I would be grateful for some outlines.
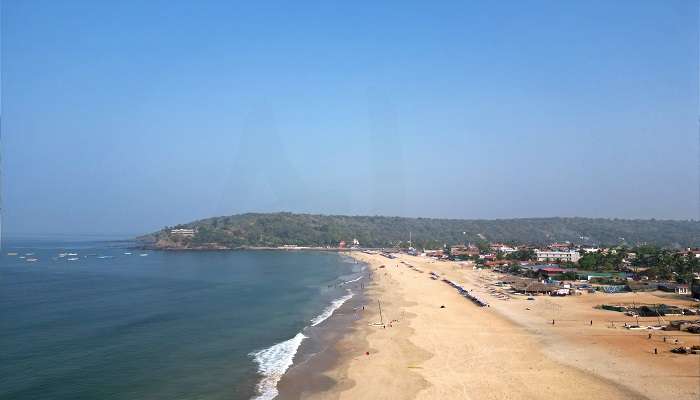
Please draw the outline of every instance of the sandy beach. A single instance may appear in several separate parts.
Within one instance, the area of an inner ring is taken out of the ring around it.
[[[463,264],[404,255],[389,259],[378,254],[353,252],[351,256],[369,265],[370,280],[366,281],[367,304],[361,316],[335,346],[336,361],[322,374],[333,385],[324,385],[324,389],[300,393],[300,397],[311,399],[546,399],[552,398],[597,399],[696,399],[700,394],[700,357],[696,355],[678,355],[668,352],[674,346],[700,344],[700,336],[681,332],[654,331],[650,340],[646,331],[630,331],[622,327],[623,321],[635,321],[621,313],[592,308],[601,303],[643,303],[690,304],[689,300],[658,294],[589,294],[565,297],[537,296],[533,302],[522,296],[510,296],[508,301],[495,296],[491,284],[499,276],[489,271],[476,271]],[[490,307],[478,307],[442,281],[429,279],[430,271],[459,283],[489,303]],[[372,325],[381,320],[377,301],[381,301],[382,319],[386,327]]]

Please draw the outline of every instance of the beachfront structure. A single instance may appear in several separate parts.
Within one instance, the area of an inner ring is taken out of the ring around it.
[[[664,291],[669,292],[673,292],[680,295],[690,295],[690,290],[689,285],[685,284],[669,283],[662,283],[658,285],[658,289]]]
[[[562,274],[568,271],[566,270],[561,268],[555,267],[547,267],[539,269],[536,271],[541,275],[546,276],[548,277]]]
[[[555,264],[531,264],[527,263],[529,264],[520,264],[523,269],[537,272],[538,271],[547,268],[559,268],[559,265]]]
[[[468,246],[464,245],[453,245],[450,249],[450,254],[453,256],[479,256],[479,251],[478,247],[471,245]]]
[[[543,251],[541,250],[535,250],[536,257],[538,262],[559,261],[577,263],[581,257],[579,253],[574,250],[563,251],[555,250],[550,251],[548,250]]]
[[[192,237],[195,235],[196,231],[195,229],[190,229],[183,228],[179,229],[172,229],[170,232],[171,235],[185,237]]]
[[[572,246],[572,244],[568,242],[564,242],[566,243],[554,243],[549,246],[549,248],[553,251],[565,251],[569,250]]]
[[[524,271],[526,276],[536,277],[544,278],[562,274],[568,272],[575,272],[575,269],[566,269],[560,268],[560,266],[556,264],[538,264],[536,265],[521,265],[521,269]]]
[[[548,295],[559,288],[553,285],[549,285],[533,280],[522,279],[522,280],[515,281],[510,284],[512,289],[517,293],[530,294],[544,294]]]
[[[501,243],[493,243],[489,246],[491,251],[496,252],[501,252],[505,254],[509,254],[514,252],[518,250],[517,249],[513,247],[511,247]]]
[[[429,257],[434,257],[439,258],[443,257],[444,253],[443,250],[440,249],[436,250],[431,250],[425,249],[422,255]]]
[[[690,295],[690,290],[688,285],[682,284],[680,285],[678,285],[675,289],[675,293],[681,295]]]
[[[495,254],[489,253],[487,254],[481,254],[479,255],[479,259],[484,260],[495,260],[497,259],[497,255]]]
[[[582,271],[576,271],[577,279],[590,281],[595,279],[602,280],[612,279],[619,280],[626,280],[631,275],[624,272],[604,272]]]

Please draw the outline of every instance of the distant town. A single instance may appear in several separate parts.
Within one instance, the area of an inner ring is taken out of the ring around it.
[[[492,243],[487,246],[465,245],[447,246],[443,249],[418,251],[414,249],[408,249],[407,253],[442,260],[462,261],[476,269],[484,268],[525,278],[516,286],[524,292],[560,295],[576,294],[577,289],[605,291],[609,293],[623,291],[649,291],[660,290],[683,295],[691,295],[691,285],[694,279],[700,279],[700,249],[686,249],[682,251],[675,251],[648,246],[634,248],[616,247],[590,247],[578,246],[571,243],[553,243],[545,247],[522,246],[499,243]],[[576,288],[565,281],[589,282],[586,285],[579,284]]]
[[[563,295],[578,294],[580,290],[593,291],[597,290],[609,293],[629,291],[653,291],[657,290],[690,296],[692,283],[700,279],[700,249],[687,248],[683,250],[662,249],[654,246],[640,246],[635,248],[617,247],[587,247],[565,242],[541,247],[495,243],[475,245],[469,244],[444,245],[442,249],[416,249],[412,247],[385,249],[376,249],[387,255],[399,253],[430,258],[434,260],[457,261],[472,269],[487,269],[521,278],[514,287],[520,292],[536,294]],[[355,238],[349,243],[340,240],[337,251],[365,250]],[[286,245],[278,248],[290,250],[316,249],[312,247]],[[700,298],[700,283],[697,287],[694,297]],[[568,281],[576,281],[577,285],[571,285]],[[324,250],[334,250],[331,246]]]

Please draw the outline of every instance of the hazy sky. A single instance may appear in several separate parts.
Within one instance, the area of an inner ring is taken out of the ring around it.
[[[4,222],[5,233],[140,233],[203,217],[254,211],[278,211],[472,218],[555,216],[698,219],[698,4],[697,0],[430,2],[289,2],[135,1],[4,1],[2,12],[2,135]]]

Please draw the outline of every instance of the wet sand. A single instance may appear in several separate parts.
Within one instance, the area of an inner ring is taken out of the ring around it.
[[[627,301],[626,295],[589,295],[561,298],[541,297],[529,302],[523,297],[504,301],[491,296],[489,283],[497,276],[471,270],[459,264],[403,255],[394,260],[354,251],[353,256],[369,265],[373,276],[366,288],[367,309],[347,333],[338,340],[326,359],[313,366],[318,384],[292,398],[327,399],[438,399],[449,398],[472,399],[526,399],[573,398],[622,399],[659,398],[695,399],[700,391],[700,357],[677,355],[667,352],[676,338],[686,345],[700,343],[700,337],[676,332],[665,333],[673,339],[665,344],[659,331],[649,340],[646,332],[632,332],[618,327],[610,327],[609,320],[621,318],[623,314],[593,309],[594,305],[606,302]],[[490,307],[477,307],[443,282],[429,279],[429,271],[435,271],[468,287],[489,303]],[[672,304],[681,300],[655,297],[638,299]],[[369,325],[380,320],[377,301],[381,301],[382,317],[387,327]],[[422,269],[424,274],[408,268],[401,261]],[[291,380],[304,380],[304,375],[290,376]],[[660,351],[660,355],[653,356],[654,346]],[[551,319],[560,320],[556,325],[551,325]]]
[[[303,342],[295,356],[294,363],[278,383],[279,399],[300,399],[311,393],[327,391],[335,386],[336,382],[323,373],[337,366],[341,355],[336,347],[341,338],[351,334],[356,322],[362,318],[362,307],[367,301],[364,291],[364,286],[368,280],[368,271],[362,274],[362,279],[347,286],[355,295],[335,311],[332,316],[317,326],[308,328],[304,333],[308,338]]]

